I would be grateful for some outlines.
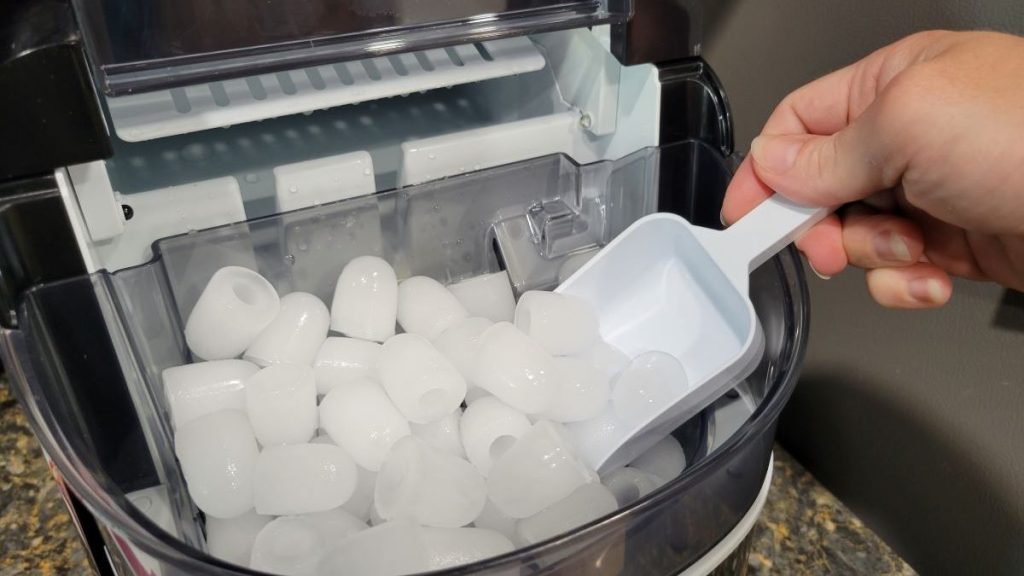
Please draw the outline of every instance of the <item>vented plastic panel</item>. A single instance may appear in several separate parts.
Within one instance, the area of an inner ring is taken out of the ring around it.
[[[319,66],[133,95],[109,98],[108,104],[117,135],[123,140],[136,142],[310,111],[539,70],[545,66],[544,57],[527,37],[512,38]]]

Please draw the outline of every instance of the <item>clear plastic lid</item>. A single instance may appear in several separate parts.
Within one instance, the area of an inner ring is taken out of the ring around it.
[[[624,21],[628,13],[628,0],[304,0],[300,2],[285,0],[225,0],[213,3],[202,0],[154,0],[139,3],[116,0],[74,0],[75,9],[104,90],[112,95],[163,88],[307,65],[387,54],[550,30]]]

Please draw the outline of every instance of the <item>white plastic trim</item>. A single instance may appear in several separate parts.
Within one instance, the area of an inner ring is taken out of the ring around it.
[[[112,187],[104,161],[101,160],[67,167],[71,178],[87,229],[92,240],[98,242],[107,240],[121,234],[124,229],[124,218],[120,203]]]
[[[167,90],[109,98],[108,103],[115,130],[120,138],[130,142],[135,142],[321,109],[540,70],[546,65],[543,56],[528,38],[518,37],[492,41],[281,72]]]

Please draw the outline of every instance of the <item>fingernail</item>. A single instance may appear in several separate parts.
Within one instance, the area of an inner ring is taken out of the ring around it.
[[[946,298],[945,291],[942,285],[938,280],[925,278],[918,278],[910,281],[908,285],[908,291],[911,297],[922,303],[942,303]]]
[[[769,136],[762,135],[754,138],[751,144],[751,153],[756,163],[769,170],[777,172],[783,172],[789,170],[794,164],[803,143],[785,137]]]
[[[808,265],[808,266],[813,273],[818,277],[823,280],[827,280],[831,279],[831,276],[822,274],[823,273],[818,272],[810,262],[811,261],[807,261]]]
[[[873,242],[876,253],[880,258],[886,261],[911,262],[913,261],[908,245],[904,239],[898,234],[891,232],[884,232],[875,236]]]
[[[722,211],[720,211],[720,222],[722,225],[723,226],[727,226],[727,223],[724,217],[724,210]]]

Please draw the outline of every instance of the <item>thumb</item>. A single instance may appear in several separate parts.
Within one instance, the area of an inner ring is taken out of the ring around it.
[[[884,189],[895,186],[903,170],[892,170],[885,165],[891,160],[867,138],[862,136],[863,128],[855,123],[834,134],[826,136],[805,134],[793,135],[760,135],[750,144],[754,171],[762,182],[776,191],[796,201],[810,205],[835,206],[862,199]]]

